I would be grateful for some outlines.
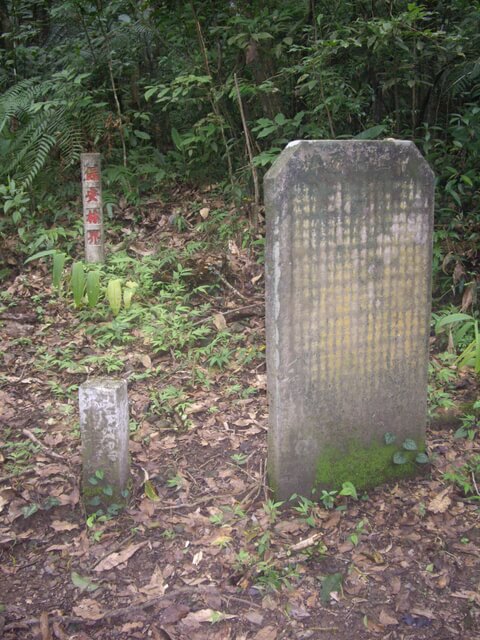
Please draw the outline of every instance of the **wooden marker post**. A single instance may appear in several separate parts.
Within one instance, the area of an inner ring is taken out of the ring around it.
[[[87,263],[92,263],[103,262],[105,257],[103,223],[101,178],[101,166],[99,153],[83,153],[81,157],[82,189],[85,248],[85,259]]]

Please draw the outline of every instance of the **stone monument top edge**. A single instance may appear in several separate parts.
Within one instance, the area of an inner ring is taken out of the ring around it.
[[[264,176],[264,181],[268,182],[280,177],[291,159],[297,156],[307,158],[317,153],[320,158],[325,154],[330,156],[336,149],[346,158],[351,154],[353,163],[355,163],[355,153],[369,149],[374,153],[386,153],[396,148],[405,158],[405,173],[415,173],[420,170],[424,173],[424,177],[428,180],[434,180],[434,172],[414,142],[407,140],[389,138],[381,140],[372,140],[350,139],[343,140],[317,139],[294,140],[289,142]]]
[[[83,390],[91,388],[100,389],[110,390],[114,390],[119,388],[126,384],[126,380],[120,378],[98,377],[90,378],[80,385]]]

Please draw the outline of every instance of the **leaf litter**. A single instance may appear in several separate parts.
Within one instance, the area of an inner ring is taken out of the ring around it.
[[[264,362],[259,357],[211,369],[209,385],[191,384],[191,371],[179,364],[174,353],[155,354],[141,335],[118,352],[129,369],[117,374],[129,376],[129,400],[135,427],[131,437],[132,495],[127,509],[111,520],[87,524],[80,500],[80,448],[76,412],[76,388],[86,377],[81,357],[96,350],[93,340],[82,329],[75,314],[66,303],[45,294],[45,317],[37,318],[28,303],[31,295],[49,291],[50,274],[46,264],[29,265],[29,278],[17,277],[9,286],[17,321],[0,325],[0,334],[8,357],[3,357],[0,396],[0,622],[5,640],[72,637],[99,640],[138,638],[268,640],[322,638],[379,638],[479,640],[480,607],[478,503],[471,502],[443,479],[443,471],[460,468],[467,454],[479,453],[479,443],[455,439],[449,429],[429,429],[427,447],[434,455],[430,475],[373,490],[362,500],[341,498],[338,511],[312,504],[309,523],[294,500],[267,515],[268,494],[265,475],[267,412]],[[203,256],[207,263],[229,263],[214,310],[205,320],[219,336],[225,331],[237,332],[245,349],[264,346],[262,267],[234,241],[222,259]],[[151,399],[166,380],[173,389],[187,389],[186,424],[175,411],[160,416],[151,411]],[[65,371],[38,368],[37,349],[72,354]],[[158,238],[139,233],[134,252],[153,256]],[[205,194],[192,191],[191,199],[200,198],[200,216],[208,218],[215,207]],[[170,232],[166,241],[178,248],[190,240],[189,235]],[[21,345],[29,335],[32,344]]]

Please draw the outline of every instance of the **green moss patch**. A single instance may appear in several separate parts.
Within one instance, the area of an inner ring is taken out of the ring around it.
[[[375,443],[368,447],[363,447],[355,443],[351,443],[347,450],[330,447],[325,448],[319,458],[316,465],[316,473],[315,488],[322,489],[338,489],[344,482],[351,481],[357,489],[368,489],[390,481],[413,476],[419,469],[413,458],[404,464],[398,465],[393,463],[393,455],[400,449],[396,443],[389,445]],[[419,450],[423,451],[423,445],[419,445]]]

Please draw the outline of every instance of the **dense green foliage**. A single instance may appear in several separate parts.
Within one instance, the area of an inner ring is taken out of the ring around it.
[[[72,194],[71,179],[76,173],[81,150],[97,150],[103,153],[107,194],[114,202],[121,194],[129,204],[139,204],[143,194],[172,181],[221,182],[234,198],[252,193],[257,203],[261,200],[261,175],[288,141],[295,138],[398,137],[415,140],[433,166],[438,178],[437,231],[443,247],[436,252],[436,266],[450,277],[457,265],[456,289],[461,294],[478,270],[473,244],[478,241],[480,214],[480,3],[463,0],[432,0],[422,4],[403,0],[237,0],[145,1],[106,0],[11,0],[1,4],[0,74],[0,199],[6,206],[5,211],[17,226],[27,210],[51,216]]]

